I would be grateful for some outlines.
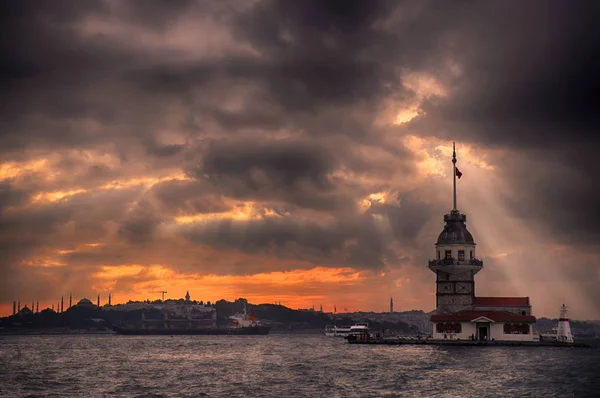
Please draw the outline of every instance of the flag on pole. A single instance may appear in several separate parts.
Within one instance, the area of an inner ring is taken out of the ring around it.
[[[459,180],[462,176],[462,171],[461,173],[457,167],[455,167],[456,171],[456,175]]]

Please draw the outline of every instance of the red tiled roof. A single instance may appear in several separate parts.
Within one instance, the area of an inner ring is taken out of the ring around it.
[[[480,317],[485,317],[496,322],[535,322],[536,320],[535,316],[528,316],[518,315],[504,311],[462,311],[457,313],[447,314],[439,314],[431,315],[431,321],[435,322],[448,321],[469,322]]]
[[[475,306],[500,306],[504,307],[529,306],[529,297],[476,297],[474,302]]]

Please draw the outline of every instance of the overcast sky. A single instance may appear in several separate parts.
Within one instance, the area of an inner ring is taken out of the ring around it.
[[[195,300],[248,298],[252,302],[279,302],[290,307],[385,311],[393,295],[396,310],[435,308],[435,275],[426,267],[452,201],[452,140],[457,142],[458,166],[464,175],[458,183],[458,207],[466,216],[485,269],[476,276],[476,295],[530,296],[534,315],[556,317],[565,300],[574,319],[600,319],[600,186],[599,182],[600,71],[600,2],[594,1],[327,1],[10,1],[0,3],[0,253],[0,313],[10,313],[13,300],[49,306],[70,293],[76,298],[113,295],[113,302],[160,297],[158,290],[168,290],[168,297],[183,297],[187,289]]]

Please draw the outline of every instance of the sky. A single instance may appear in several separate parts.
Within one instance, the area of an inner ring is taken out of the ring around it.
[[[574,319],[600,319],[600,168],[598,158],[600,118],[600,31],[597,27],[598,1],[494,1],[249,1],[59,1],[13,1],[0,4],[0,261],[0,314],[9,314],[16,299],[23,306],[37,300],[43,309],[70,295],[118,302],[160,298],[163,289],[167,297],[182,298],[188,290],[193,299],[208,301],[244,297],[253,303],[279,303],[294,308],[322,307],[326,311],[386,311],[393,296],[396,310],[435,309],[435,276],[426,266],[435,253],[434,244],[452,205],[452,141],[456,141],[458,166],[463,175],[457,185],[458,209],[465,214],[485,267],[476,277],[477,296],[529,296],[536,316],[558,317],[560,303],[566,302]]]

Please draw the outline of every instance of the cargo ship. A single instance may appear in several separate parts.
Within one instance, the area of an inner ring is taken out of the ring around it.
[[[267,335],[270,331],[271,327],[263,324],[255,319],[252,314],[248,315],[244,305],[244,311],[230,317],[232,325],[224,327],[203,327],[191,328],[193,327],[183,328],[180,327],[176,328],[165,327],[155,328],[148,328],[144,327],[140,328],[124,326],[125,327],[115,327],[114,330],[117,334],[124,335]]]
[[[141,328],[115,327],[115,333],[122,335],[267,335],[270,330],[270,326],[251,326],[247,327],[225,327],[203,328],[153,328],[147,329]]]

